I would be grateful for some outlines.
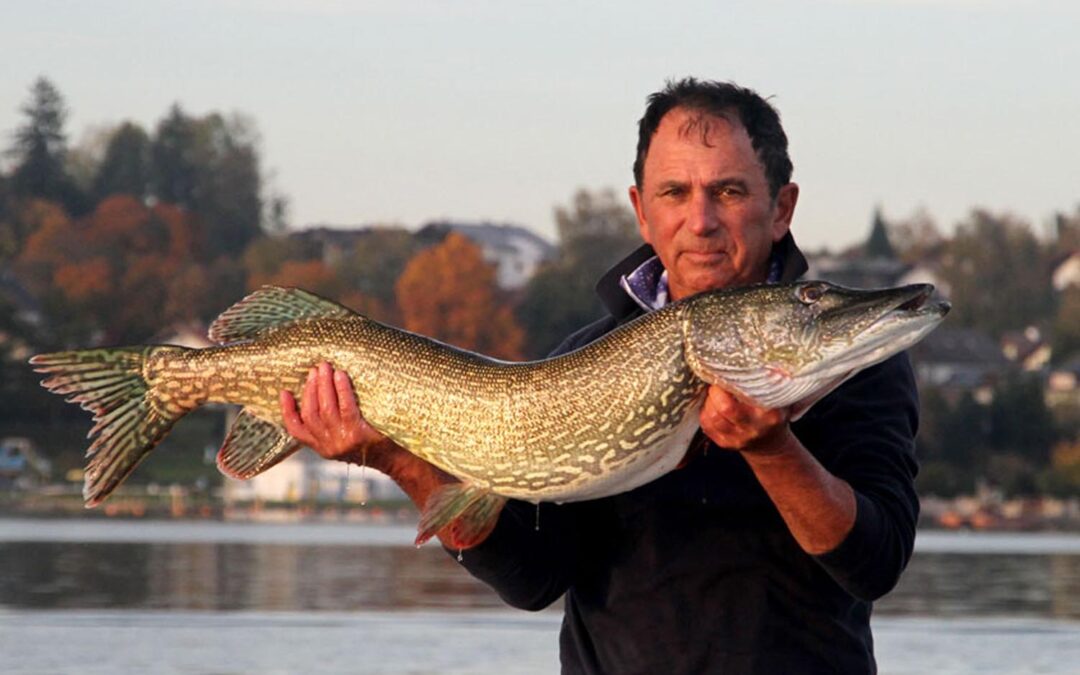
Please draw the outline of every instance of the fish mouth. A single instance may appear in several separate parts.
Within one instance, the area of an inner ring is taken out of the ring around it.
[[[859,327],[848,340],[847,347],[833,358],[824,360],[799,375],[820,378],[836,377],[867,367],[915,344],[936,327],[951,309],[951,304],[944,300],[932,301],[934,287],[930,284],[914,284],[897,288],[866,292],[864,297],[835,310],[837,322],[851,322]]]
[[[928,303],[934,292],[934,287],[929,284],[918,284],[907,288],[912,288],[916,293],[908,299],[903,301],[892,310],[894,312],[913,312],[934,313],[940,314],[943,317],[951,308],[951,304],[944,300],[933,303]]]
[[[822,313],[820,320],[833,323],[835,331],[848,333],[850,337],[838,339],[826,357],[802,369],[791,371],[782,366],[775,365],[735,372],[730,370],[718,374],[717,380],[766,407],[775,408],[792,406],[793,419],[797,419],[817,401],[862,369],[881,362],[916,343],[937,326],[949,311],[949,302],[932,301],[934,287],[928,283],[902,287],[870,291],[833,288],[843,298],[837,306]]]

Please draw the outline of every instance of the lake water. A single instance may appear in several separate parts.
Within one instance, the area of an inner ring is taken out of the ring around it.
[[[45,521],[0,519],[0,673],[289,673],[312,672],[407,673],[557,673],[558,608],[534,614],[506,609],[492,592],[466,574],[438,546],[411,547],[412,527],[363,524],[274,525],[198,522]],[[916,555],[897,589],[876,605],[874,623],[877,654],[881,673],[1080,673],[1080,536],[923,533],[919,535]]]

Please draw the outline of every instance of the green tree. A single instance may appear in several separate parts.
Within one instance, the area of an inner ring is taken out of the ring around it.
[[[167,116],[159,123],[150,152],[155,197],[182,206],[198,214],[203,221],[208,251],[213,254],[237,255],[261,233],[263,203],[256,130],[250,120],[237,116],[227,119],[216,112],[199,119],[187,115],[178,105],[174,105]]]
[[[977,209],[957,228],[956,235],[947,245],[941,273],[951,290],[952,311],[949,319],[953,324],[978,328],[996,336],[1008,330],[1021,329],[1050,315],[1052,302],[1049,262],[1044,250],[1027,225],[1010,216],[998,216]]]
[[[916,263],[922,261],[943,245],[944,239],[930,214],[923,209],[919,209],[905,219],[886,223],[888,238],[901,261],[909,263]]]
[[[145,199],[150,194],[151,186],[150,139],[147,133],[137,123],[125,122],[115,129],[109,139],[102,162],[94,178],[92,192],[95,202],[100,201],[111,195],[118,194],[126,194]]]
[[[569,207],[558,206],[554,211],[559,240],[557,256],[537,272],[527,285],[516,314],[527,335],[527,354],[534,357],[546,354],[573,331],[602,316],[604,310],[594,291],[597,280],[612,265],[641,243],[634,213],[609,190],[595,193],[582,189],[575,194]]]
[[[18,216],[15,200],[10,189],[10,180],[0,172],[0,264],[8,265],[21,249],[26,234]]]
[[[1013,373],[1007,376],[995,389],[995,395],[989,411],[992,431],[989,438],[991,446],[1001,452],[1013,453],[1026,459],[1039,467],[1048,465],[1052,447],[1057,437],[1051,412],[1046,406],[1042,391],[1042,383],[1038,377]]]
[[[1057,306],[1052,325],[1051,338],[1053,350],[1053,360],[1057,363],[1063,363],[1080,352],[1080,287],[1070,286],[1062,291],[1057,298]]]
[[[154,194],[158,199],[190,208],[194,205],[196,194],[197,173],[196,150],[196,123],[194,119],[185,114],[178,104],[174,104],[165,118],[159,122],[151,147],[151,168]]]
[[[7,151],[14,159],[15,164],[11,179],[13,191],[18,197],[43,199],[63,204],[69,212],[80,212],[84,206],[84,202],[65,168],[67,140],[64,128],[67,116],[67,109],[60,91],[46,78],[41,77],[32,85],[29,101],[19,109],[26,118],[24,123],[16,129],[14,146]]]
[[[425,246],[412,233],[400,227],[375,227],[358,240],[352,254],[342,259],[338,271],[346,285],[351,289],[376,302],[381,316],[372,318],[399,324],[402,317],[397,309],[395,285],[409,262]]]
[[[1059,212],[1055,215],[1054,220],[1056,241],[1055,248],[1057,253],[1065,254],[1080,250],[1080,204],[1071,214]]]
[[[938,429],[938,452],[937,457],[958,467],[967,467],[973,471],[978,471],[980,458],[985,456],[989,447],[989,437],[991,433],[991,422],[987,408],[976,401],[970,393],[964,393],[955,404],[946,408]],[[924,405],[923,410],[929,410],[931,405]],[[931,399],[926,402],[933,405],[935,400]]]
[[[236,256],[255,238],[261,234],[263,203],[256,130],[252,121],[244,117],[234,116],[227,119],[216,112],[200,120],[197,127],[199,168],[197,185],[198,193],[193,207],[206,221],[209,250]]]

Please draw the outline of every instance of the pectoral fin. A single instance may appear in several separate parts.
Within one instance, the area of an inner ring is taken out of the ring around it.
[[[243,409],[239,414],[217,456],[217,464],[220,470],[227,475],[241,479],[248,479],[275,465],[297,450],[300,444],[279,425],[261,419],[247,409]]]
[[[506,499],[487,490],[464,483],[452,483],[437,490],[429,497],[422,512],[415,543],[420,546],[445,527],[450,526],[446,535],[451,541],[444,542],[451,547],[468,548],[482,542],[494,528]]]

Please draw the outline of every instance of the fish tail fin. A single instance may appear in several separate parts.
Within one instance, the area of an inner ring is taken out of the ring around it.
[[[463,483],[451,483],[438,489],[431,494],[423,508],[415,542],[419,547],[442,529],[447,528],[442,535],[447,546],[463,549],[472,547],[484,540],[495,527],[500,513],[506,501],[505,497],[493,493],[486,489]]]
[[[185,348],[170,346],[140,346],[69,351],[37,355],[29,360],[37,372],[50,375],[41,384],[51,392],[67,396],[66,401],[72,402],[93,413],[94,426],[86,437],[96,437],[85,453],[89,459],[85,472],[83,495],[87,508],[98,505],[122,483],[149,451],[161,441],[175,422],[197,406],[184,406],[156,391],[145,377],[146,364],[150,357],[167,351],[184,352]]]

